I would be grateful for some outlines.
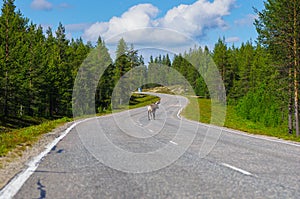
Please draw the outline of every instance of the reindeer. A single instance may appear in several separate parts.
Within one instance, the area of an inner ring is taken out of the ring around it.
[[[160,101],[159,101],[155,102],[155,103],[150,105],[147,107],[148,111],[148,118],[150,121],[151,117],[152,115],[152,117],[155,121],[155,115],[156,109],[160,109],[159,108],[158,104],[160,104]]]

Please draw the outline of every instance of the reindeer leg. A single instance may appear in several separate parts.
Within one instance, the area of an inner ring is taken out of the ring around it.
[[[148,112],[148,120],[150,120],[150,115],[151,117],[149,110]]]

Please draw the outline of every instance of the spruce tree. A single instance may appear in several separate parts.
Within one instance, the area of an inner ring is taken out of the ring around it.
[[[20,88],[22,84],[22,76],[19,71],[23,71],[24,60],[22,60],[25,52],[24,45],[26,45],[26,40],[24,36],[27,29],[28,19],[22,16],[21,12],[15,10],[14,0],[5,0],[2,7],[1,11],[0,24],[0,44],[1,48],[0,53],[1,61],[0,65],[1,69],[0,81],[1,91],[0,103],[3,108],[3,112],[4,116],[8,116],[10,114],[17,115],[19,110],[22,109],[22,102],[23,98],[20,92]]]
[[[298,102],[299,96],[298,92],[299,88],[298,77],[300,53],[300,1],[296,0],[267,0],[264,4],[265,8],[261,11],[256,10],[258,17],[255,22],[256,29],[259,35],[258,39],[261,44],[268,48],[273,56],[273,59],[277,61],[278,69],[280,71],[285,71],[282,77],[288,79],[288,93],[285,94],[289,99],[287,104],[289,115],[288,127],[289,133],[292,133],[293,122],[292,119],[292,112],[294,112],[296,135],[299,136],[299,112],[298,114],[299,107]]]

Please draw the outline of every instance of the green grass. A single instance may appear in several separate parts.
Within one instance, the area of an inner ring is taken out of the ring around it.
[[[54,129],[68,122],[73,121],[73,119],[69,118],[64,118],[56,120],[49,121],[39,120],[43,123],[38,124],[38,120],[26,118],[27,122],[26,125],[31,125],[31,126],[23,128],[19,128],[15,125],[13,125],[17,123],[18,118],[13,118],[11,119],[7,119],[6,123],[2,126],[5,131],[0,132],[0,157],[4,156],[10,151],[17,148],[23,150],[28,146],[32,146],[34,142],[35,142],[39,139],[41,135],[50,132]],[[142,94],[133,94],[131,97],[129,109],[145,106],[159,100],[159,98],[155,96],[146,95]],[[111,113],[111,111],[104,112],[106,113],[97,114],[98,116]],[[120,111],[125,110],[125,108],[117,110]],[[39,125],[32,125],[32,124],[36,124],[33,120]],[[12,124],[8,122],[13,121]],[[2,120],[2,124],[4,123]]]
[[[161,87],[157,87],[148,89],[143,89],[144,92],[150,92],[159,93],[166,94],[175,95],[175,93],[170,90],[170,88],[163,86],[159,86]]]
[[[237,115],[235,108],[232,106],[227,106],[226,115],[224,126],[229,128],[238,130],[250,133],[275,137],[287,140],[295,141],[300,142],[300,138],[293,135],[288,134],[287,129],[287,125],[284,125],[276,127],[267,127],[260,123],[256,123],[245,119]],[[209,124],[211,121],[211,99],[198,99],[190,98],[191,103],[183,110],[182,115],[187,118],[196,121]],[[200,116],[195,112],[200,109]]]
[[[2,157],[6,155],[9,151],[18,147],[26,149],[26,146],[30,146],[43,134],[50,132],[55,128],[67,122],[71,121],[71,119],[67,118],[63,118],[58,120],[48,121],[43,123],[39,125],[36,125],[24,128],[14,130],[10,132],[1,133],[0,136],[0,157]]]
[[[136,93],[132,95],[130,99],[129,109],[137,108],[145,106],[151,104],[151,103],[155,103],[156,101],[160,100],[160,98],[156,96],[141,94],[136,94]]]

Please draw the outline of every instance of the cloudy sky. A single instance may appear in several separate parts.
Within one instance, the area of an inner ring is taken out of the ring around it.
[[[60,21],[66,28],[66,32],[69,38],[76,38],[81,37],[86,41],[95,41],[99,35],[109,43],[113,43],[121,37],[125,38],[128,43],[147,44],[149,48],[156,44],[168,46],[177,46],[189,40],[195,41],[201,45],[205,45],[212,47],[220,37],[225,37],[226,42],[230,45],[235,44],[236,46],[251,39],[255,41],[257,36],[253,22],[256,17],[252,7],[254,7],[260,10],[263,8],[263,0],[163,0],[90,0],[86,1],[80,0],[15,0],[15,4],[22,13],[36,24],[40,24],[44,27],[50,26],[55,30]]]

